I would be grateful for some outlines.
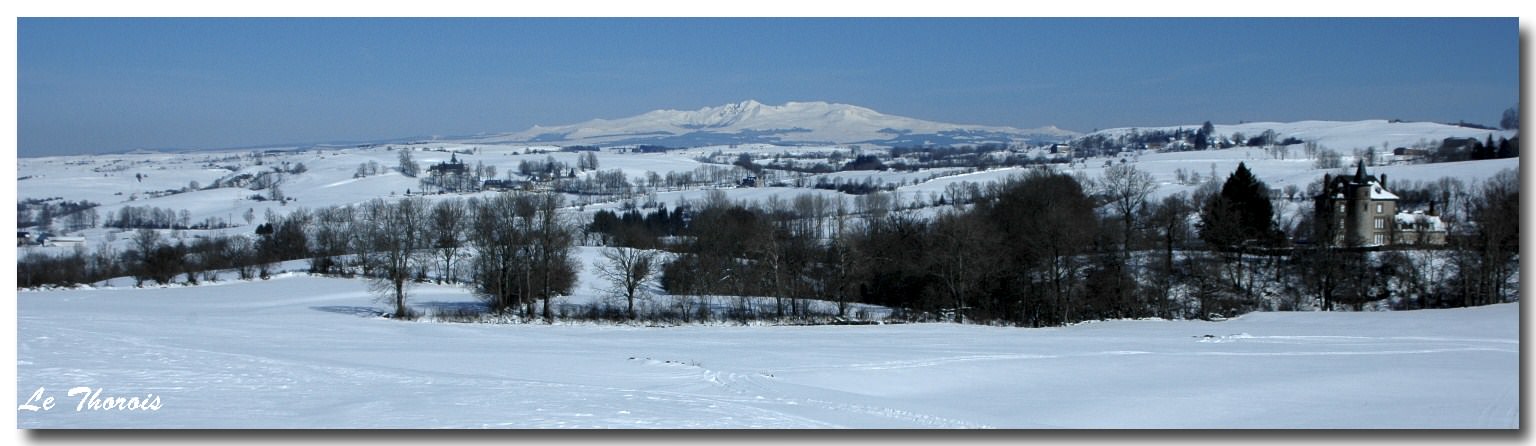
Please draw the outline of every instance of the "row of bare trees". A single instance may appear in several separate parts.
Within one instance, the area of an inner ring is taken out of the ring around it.
[[[834,302],[837,316],[846,316],[852,303],[882,304],[908,317],[1043,326],[1095,319],[1156,316],[1174,318],[1206,317],[1259,309],[1359,307],[1367,302],[1396,299],[1402,307],[1478,305],[1517,299],[1519,182],[1515,171],[1502,172],[1474,187],[1442,187],[1444,216],[1453,229],[1450,246],[1442,249],[1351,251],[1292,245],[1281,234],[1307,232],[1308,217],[1289,227],[1276,214],[1262,182],[1241,167],[1225,183],[1152,201],[1155,185],[1147,173],[1122,164],[1093,180],[1040,169],[1008,181],[954,193],[949,202],[968,203],[928,216],[901,212],[892,195],[879,193],[852,198],[823,193],[737,204],[715,190],[703,199],[649,215],[598,213],[589,229],[616,246],[605,251],[597,273],[624,303],[624,317],[641,318],[638,306],[656,277],[681,318],[818,318],[815,301]],[[572,254],[577,234],[562,216],[563,199],[557,194],[505,193],[483,198],[374,200],[360,205],[268,215],[253,239],[239,236],[171,243],[152,230],[137,231],[130,247],[118,256],[24,256],[17,266],[20,286],[80,282],[80,274],[127,274],[165,284],[181,273],[191,282],[216,278],[207,270],[239,270],[242,277],[265,276],[274,262],[308,258],[313,272],[369,276],[374,291],[394,305],[396,316],[407,317],[410,284],[431,279],[470,283],[492,311],[553,319],[552,302],[573,289],[579,269]],[[709,299],[737,299],[729,314],[713,314]],[[1436,194],[1404,191],[1404,197]]]
[[[572,252],[574,233],[560,218],[561,196],[553,194],[499,194],[488,199],[468,202],[473,224],[468,229],[468,241],[477,253],[472,263],[476,291],[486,300],[492,312],[503,312],[522,306],[525,316],[532,317],[536,301],[543,301],[542,318],[553,319],[551,300],[568,293],[574,285],[579,265],[575,264]]]
[[[1262,309],[1339,309],[1381,301],[1400,307],[1474,305],[1518,299],[1512,284],[1518,265],[1518,182],[1510,171],[1482,183],[1474,198],[1459,199],[1462,211],[1443,216],[1450,221],[1465,219],[1449,247],[1361,251],[1292,244],[1288,236],[1310,232],[1310,216],[1297,220],[1274,210],[1293,205],[1293,197],[1271,197],[1266,185],[1244,168],[1198,192],[1151,199],[1157,185],[1146,172],[1121,164],[1092,179],[1039,170],[952,201],[972,203],[928,218],[895,212],[889,194],[860,195],[853,203],[815,195],[750,204],[710,198],[678,208],[667,215],[599,215],[591,227],[613,243],[638,247],[660,247],[674,254],[662,266],[661,286],[677,298],[678,312],[703,317],[707,306],[689,305],[688,297],[735,296],[743,302],[735,309],[779,318],[804,316],[808,300],[834,301],[843,309],[852,301],[893,307],[914,318],[961,319],[1027,325],[1053,325],[1093,319],[1138,317],[1205,318]],[[681,212],[687,225],[671,237],[655,229]],[[773,298],[770,309],[754,309],[743,295]]]
[[[428,270],[436,269],[438,281],[459,281],[466,260],[476,293],[484,299],[492,312],[505,313],[521,309],[525,317],[534,317],[536,304],[542,302],[542,318],[552,319],[552,300],[571,292],[578,268],[572,257],[574,234],[559,214],[563,199],[557,194],[526,194],[502,193],[483,199],[451,199],[430,203],[418,196],[392,201],[377,198],[353,210],[338,208],[319,213],[329,217],[351,213],[350,225],[351,245],[326,243],[344,220],[317,226],[317,265],[335,264],[332,260],[343,246],[349,246],[356,266],[371,279],[371,290],[395,304],[395,317],[411,317],[407,304],[408,287],[412,282],[428,280]]]
[[[275,263],[308,258],[311,272],[324,274],[361,275],[370,278],[370,289],[393,305],[395,317],[411,317],[408,302],[410,284],[431,279],[433,270],[437,281],[460,282],[466,277],[464,263],[469,262],[469,279],[494,312],[507,312],[521,308],[525,316],[534,317],[536,303],[543,302],[543,318],[552,318],[550,300],[571,292],[578,268],[571,257],[575,234],[561,218],[562,197],[557,194],[501,194],[484,199],[449,199],[431,203],[418,196],[395,200],[375,199],[359,205],[297,210],[283,215],[271,213],[252,236],[224,235],[169,242],[156,230],[138,229],[125,252],[115,253],[105,245],[90,256],[84,250],[64,255],[30,254],[19,259],[19,287],[84,284],[124,274],[134,276],[138,285],[150,281],[165,285],[181,275],[189,283],[218,279],[218,271],[235,271],[242,280],[269,276]]]

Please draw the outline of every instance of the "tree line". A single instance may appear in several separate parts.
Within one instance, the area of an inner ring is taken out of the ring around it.
[[[804,303],[812,299],[836,302],[841,317],[852,302],[889,306],[913,320],[945,319],[1043,327],[1106,318],[1212,318],[1262,309],[1357,309],[1378,300],[1398,308],[1476,305],[1518,299],[1511,282],[1518,267],[1518,180],[1513,171],[1502,172],[1476,188],[1459,190],[1455,213],[1448,209],[1444,218],[1460,228],[1448,247],[1437,249],[1347,250],[1307,243],[1316,227],[1308,211],[1276,212],[1277,207],[1294,205],[1291,198],[1276,196],[1246,166],[1194,193],[1149,200],[1155,185],[1147,173],[1122,164],[1092,180],[1041,169],[954,201],[973,203],[929,218],[895,211],[889,195],[876,193],[848,201],[814,195],[755,203],[731,203],[718,196],[672,210],[597,214],[589,228],[611,244],[641,249],[657,248],[675,254],[659,265],[661,286],[682,303],[733,296],[766,296],[775,299],[769,309],[754,308],[747,298],[730,307],[730,312],[774,318],[815,316]],[[695,303],[678,311],[704,311],[721,306]],[[693,314],[697,317],[734,318],[734,314]],[[1302,213],[1298,222],[1281,216]]]
[[[18,260],[19,287],[80,284],[127,274],[140,283],[215,280],[221,270],[246,278],[267,277],[277,262],[307,258],[312,273],[364,277],[398,317],[409,317],[410,284],[433,280],[469,284],[492,312],[553,320],[552,301],[572,292],[580,268],[573,250],[580,238],[606,245],[597,273],[625,303],[618,318],[829,320],[848,316],[853,303],[882,305],[907,320],[951,320],[1023,326],[1052,326],[1106,318],[1211,318],[1262,309],[1350,309],[1385,300],[1400,308],[1477,305],[1518,299],[1512,280],[1518,269],[1518,174],[1506,170],[1477,185],[1424,186],[1438,191],[1454,235],[1446,249],[1340,250],[1297,241],[1325,226],[1311,221],[1308,210],[1285,212],[1292,199],[1272,196],[1266,185],[1242,164],[1223,182],[1213,181],[1195,192],[1151,200],[1157,184],[1133,165],[1120,164],[1093,179],[1041,168],[1002,182],[949,191],[952,206],[928,217],[903,210],[892,195],[879,192],[853,197],[813,194],[748,203],[729,201],[721,191],[709,191],[703,199],[648,211],[598,211],[587,225],[567,220],[562,195],[551,193],[503,193],[483,198],[373,200],[359,205],[272,214],[251,234],[167,241],[155,230],[139,229],[124,252],[78,250],[61,255],[30,253]],[[666,313],[641,314],[636,306],[654,283],[671,296]],[[821,314],[816,301],[835,304],[835,313]],[[1404,186],[1406,197],[1438,195]],[[1298,222],[1280,216],[1300,213]]]

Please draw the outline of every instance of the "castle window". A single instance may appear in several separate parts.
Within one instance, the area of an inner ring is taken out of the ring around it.
[[[1380,234],[1375,234],[1373,240],[1375,245],[1381,245],[1385,244],[1385,240],[1384,235]]]
[[[1384,212],[1384,205],[1381,203],[1377,203],[1376,206],[1376,213],[1380,214]]]
[[[1374,219],[1374,229],[1386,229],[1386,219],[1379,217]]]

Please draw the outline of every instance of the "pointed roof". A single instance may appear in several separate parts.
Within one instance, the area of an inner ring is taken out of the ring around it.
[[[1363,160],[1357,161],[1357,170],[1355,174],[1354,181],[1357,183],[1363,183],[1367,180],[1365,166]]]

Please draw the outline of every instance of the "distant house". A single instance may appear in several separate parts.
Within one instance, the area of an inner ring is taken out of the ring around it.
[[[1397,196],[1385,188],[1386,174],[1375,176],[1366,174],[1364,163],[1360,162],[1354,175],[1334,177],[1325,174],[1323,193],[1314,197],[1317,233],[1315,240],[1332,247],[1377,247],[1391,245],[1443,245],[1445,241],[1445,227],[1432,206],[1428,212],[1399,213]]]
[[[436,164],[429,167],[429,173],[436,176],[454,174],[463,174],[467,172],[467,168],[465,164],[458,160],[455,153],[449,161]]]
[[[747,176],[739,180],[738,187],[757,187],[758,182],[758,178],[755,176]]]
[[[1412,213],[1401,212],[1395,215],[1396,228],[1393,234],[1394,244],[1403,245],[1441,246],[1446,243],[1447,230],[1434,208],[1432,203],[1428,211],[1416,211]]]
[[[45,246],[66,247],[84,246],[86,243],[86,237],[72,237],[56,236],[47,238],[44,244]]]
[[[17,246],[21,246],[28,245],[33,243],[33,238],[30,232],[26,231],[18,231]]]
[[[518,180],[509,180],[491,179],[483,181],[483,190],[504,191],[527,189],[530,182]]]
[[[1404,147],[1399,147],[1393,150],[1393,154],[1395,158],[1395,162],[1404,163],[1410,163],[1415,162],[1429,155],[1429,151],[1421,149],[1412,149]]]
[[[464,163],[458,160],[455,153],[449,161],[438,163],[428,167],[429,176],[423,184],[434,186],[443,192],[465,192],[473,189],[476,185],[468,175],[469,169]]]

